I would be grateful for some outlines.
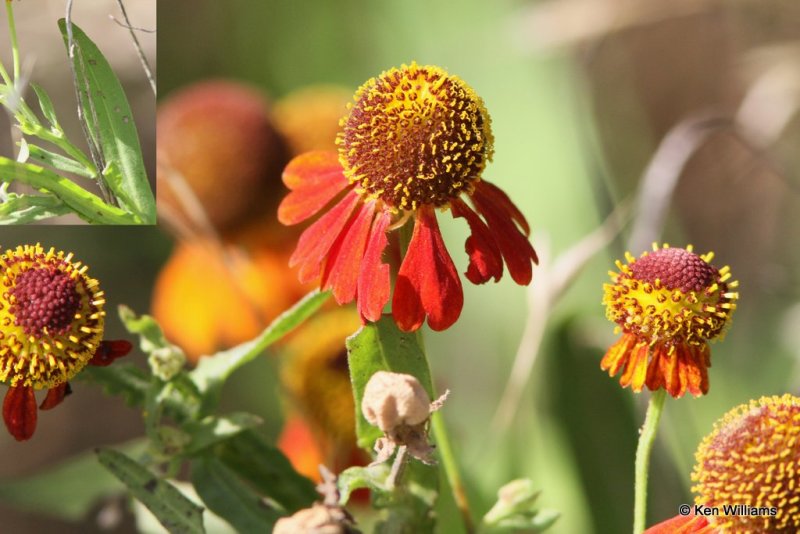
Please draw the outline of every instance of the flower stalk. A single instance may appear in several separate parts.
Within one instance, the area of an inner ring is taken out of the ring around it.
[[[639,534],[643,532],[646,524],[647,486],[650,457],[656,434],[657,429],[661,416],[666,395],[666,390],[660,389],[653,392],[649,401],[644,423],[641,431],[636,453],[635,466],[634,526],[633,530],[634,534]]]

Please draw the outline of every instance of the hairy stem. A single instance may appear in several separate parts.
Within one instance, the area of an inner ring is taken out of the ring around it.
[[[644,531],[646,523],[647,489],[650,456],[655,439],[657,429],[662,412],[666,394],[665,389],[659,389],[652,393],[637,447],[635,463],[635,489],[634,516],[634,534],[639,534]]]

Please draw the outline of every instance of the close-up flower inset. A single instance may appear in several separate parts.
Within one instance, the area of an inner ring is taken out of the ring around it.
[[[34,390],[48,389],[47,396],[39,407],[45,411],[58,405],[70,391],[69,382],[86,364],[107,365],[130,350],[131,346],[127,341],[102,341],[105,319],[105,298],[97,280],[87,276],[87,266],[72,261],[73,255],[50,249],[46,252],[39,244],[20,246],[0,256],[0,268],[2,272],[2,292],[0,296],[0,381],[9,384],[3,407],[3,418],[10,433],[19,441],[29,439],[36,429],[37,411]]]

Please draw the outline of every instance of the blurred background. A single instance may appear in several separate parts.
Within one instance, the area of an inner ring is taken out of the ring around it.
[[[70,141],[88,154],[88,148],[78,119],[75,93],[66,48],[57,24],[58,20],[66,16],[66,0],[36,0],[36,2],[18,1],[13,3],[20,52],[21,72],[31,82],[42,86],[52,99],[57,115]],[[153,187],[155,183],[155,100],[127,28],[120,25],[124,20],[117,0],[94,0],[90,2],[73,2],[72,20],[86,32],[104,54],[118,77],[126,93],[138,131],[145,165]],[[128,0],[124,5],[132,25],[143,30],[137,32],[137,38],[152,70],[156,70],[156,4],[154,0]],[[17,157],[19,132],[11,130],[8,114],[3,111],[0,115],[0,154],[9,157]],[[7,70],[11,73],[12,63],[8,26],[4,10],[0,31],[0,56]],[[46,224],[80,224],[81,220],[72,214],[46,221]],[[79,177],[72,177],[83,187],[98,195],[99,189],[87,180]],[[35,93],[28,87],[28,103],[36,102]],[[10,191],[19,191],[22,186],[14,185]]]
[[[291,156],[312,148],[330,148],[348,96],[365,80],[401,63],[436,64],[466,80],[482,97],[492,117],[497,151],[484,176],[505,190],[528,217],[541,263],[528,290],[504,278],[498,285],[465,286],[465,308],[459,321],[446,332],[427,334],[426,343],[438,388],[452,390],[444,414],[453,434],[475,511],[482,514],[494,503],[497,487],[514,478],[529,477],[542,489],[540,505],[563,513],[552,533],[611,533],[631,530],[634,450],[648,395],[623,390],[598,367],[605,350],[616,338],[599,302],[613,262],[629,249],[636,257],[655,240],[716,253],[715,266],[729,265],[740,285],[740,304],[726,339],[713,345],[709,395],[668,401],[653,456],[648,515],[651,524],[675,515],[678,504],[692,502],[689,477],[698,443],[727,409],[758,396],[800,392],[800,175],[800,6],[796,2],[576,0],[469,2],[282,2],[167,0],[158,8],[159,104],[158,173],[160,229],[18,229],[3,231],[3,246],[34,240],[71,250],[88,263],[109,296],[109,311],[119,302],[157,315],[169,338],[194,358],[250,338],[306,290],[284,266],[297,233],[277,227],[273,211],[283,193],[279,171]],[[264,434],[280,443],[297,467],[308,473],[320,459],[339,466],[362,461],[343,428],[352,423],[340,343],[354,324],[346,312],[326,314],[227,388],[226,404],[264,416]],[[22,444],[0,435],[0,477],[38,473],[75,453],[142,434],[139,416],[88,384],[77,383],[76,394],[56,412],[45,414],[33,442]],[[460,272],[466,270],[465,226],[441,217],[445,240]],[[44,522],[42,512],[19,513],[2,507],[23,531],[44,525],[95,530],[99,503],[79,527]],[[440,532],[460,532],[453,503],[444,491],[439,506]],[[607,223],[605,238],[585,241],[614,212],[627,222],[619,234]],[[554,300],[564,272],[580,272]],[[124,520],[115,530],[134,528]],[[110,312],[110,329],[119,324]]]

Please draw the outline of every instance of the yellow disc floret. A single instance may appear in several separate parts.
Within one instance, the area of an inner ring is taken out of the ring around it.
[[[71,262],[72,254],[65,255],[52,249],[46,252],[39,244],[18,247],[14,250],[7,250],[0,258],[1,280],[0,295],[0,381],[13,386],[31,386],[36,389],[50,388],[68,381],[94,356],[103,335],[105,313],[103,309],[105,300],[96,280],[86,276],[87,266]]]
[[[714,524],[728,533],[795,533],[800,531],[800,398],[789,395],[762,398],[734,408],[715,424],[714,429],[702,442],[696,453],[696,464],[692,477],[697,504],[711,507],[738,506],[733,512],[713,518]]]
[[[618,324],[623,332],[636,335],[640,339],[648,339],[651,343],[664,342],[684,342],[693,345],[702,345],[707,341],[721,336],[729,323],[739,294],[730,290],[738,286],[738,282],[729,280],[731,276],[727,266],[717,269],[709,263],[713,257],[713,252],[700,256],[693,253],[691,245],[685,249],[653,246],[653,252],[645,253],[638,259],[626,253],[627,265],[617,262],[618,273],[610,272],[613,283],[605,285],[603,302],[607,307],[607,317]]]
[[[493,153],[493,140],[489,116],[481,99],[465,82],[435,66],[419,66],[414,63],[384,72],[361,86],[354,97],[355,102],[349,106],[349,113],[341,122],[342,129],[337,138],[341,163],[349,180],[368,198],[379,199],[394,211],[417,209],[420,205],[445,206],[463,192],[470,193]]]

